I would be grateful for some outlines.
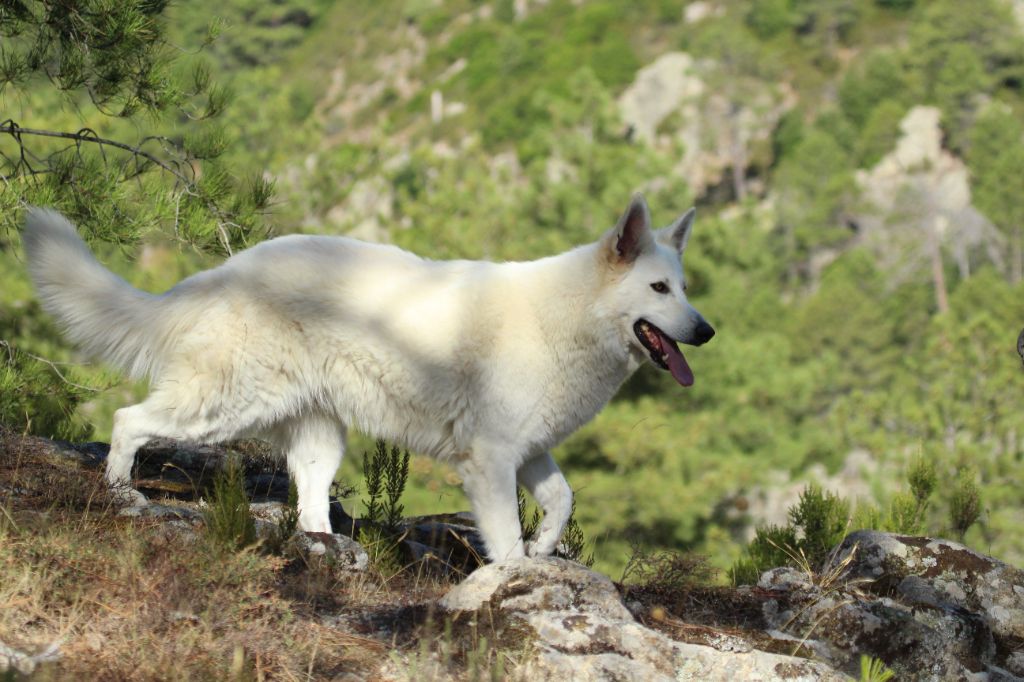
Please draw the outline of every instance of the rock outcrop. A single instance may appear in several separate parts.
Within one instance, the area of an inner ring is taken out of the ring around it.
[[[618,100],[620,114],[635,136],[658,149],[681,153],[674,173],[685,180],[698,196],[720,184],[732,185],[732,193],[742,198],[747,190],[747,170],[751,165],[768,166],[771,160],[771,136],[782,114],[794,105],[794,98],[784,87],[728,74],[716,74],[717,65],[707,60],[698,60],[684,52],[668,52],[640,70]],[[728,88],[708,86],[708,81],[716,78],[731,84]]]
[[[523,559],[482,567],[453,589],[440,602],[458,620],[474,620],[473,626],[491,632],[500,645],[519,648],[528,641],[536,653],[523,664],[522,678],[532,680],[607,680],[624,679],[658,681],[691,680],[844,680],[848,677],[822,664],[804,659],[763,652],[748,646],[729,646],[725,650],[676,641],[639,623],[622,602],[618,592],[610,579],[571,562],[555,558]]]
[[[876,251],[883,266],[891,270],[912,271],[917,260],[923,264],[931,258],[930,243],[940,246],[951,254],[965,277],[970,273],[972,255],[979,252],[998,267],[1002,268],[1001,248],[1005,238],[972,204],[968,170],[964,162],[942,147],[941,112],[933,106],[914,106],[900,122],[901,135],[894,150],[881,159],[872,169],[857,171],[856,181],[863,198],[863,208],[853,216],[864,241]]]
[[[1003,669],[1014,675],[1024,677],[1024,571],[950,541],[859,530],[848,536],[836,551],[834,563],[848,562],[844,572],[846,580],[860,582],[861,589],[881,599],[893,600],[912,612],[915,618],[932,626],[949,638],[960,640],[959,649],[964,652],[966,661],[975,656],[984,668]]]

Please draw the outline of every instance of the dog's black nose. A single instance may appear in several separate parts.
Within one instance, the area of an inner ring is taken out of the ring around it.
[[[697,345],[701,345],[707,342],[715,335],[715,331],[712,326],[705,321],[702,320],[697,326],[694,333],[697,341]]]

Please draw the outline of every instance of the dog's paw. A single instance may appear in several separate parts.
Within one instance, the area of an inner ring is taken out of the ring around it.
[[[115,503],[128,507],[143,507],[150,504],[149,500],[140,491],[126,485],[116,486],[111,488],[111,492],[114,499]]]
[[[525,550],[526,556],[533,558],[539,558],[548,556],[552,554],[555,548],[549,544],[551,543],[541,543],[537,541],[528,541],[525,545]]]

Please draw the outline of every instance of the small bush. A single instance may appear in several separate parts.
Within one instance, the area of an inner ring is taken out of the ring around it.
[[[365,520],[384,526],[393,533],[401,524],[404,507],[399,501],[403,493],[408,480],[410,453],[393,446],[390,451],[383,440],[377,440],[374,452],[366,454],[364,458],[364,476],[366,483]]]
[[[299,517],[297,505],[297,489],[294,482],[290,482],[287,502],[282,514],[280,521],[264,543],[264,547],[267,552],[278,555],[283,554],[290,540],[297,530]]]
[[[981,496],[975,480],[976,475],[974,470],[970,468],[962,468],[959,473],[956,488],[953,493],[950,502],[950,517],[953,529],[957,534],[960,542],[964,542],[964,537],[967,531],[979,518],[981,510]]]
[[[756,584],[761,572],[770,568],[788,565],[810,570],[823,562],[831,550],[843,539],[850,525],[849,503],[833,493],[824,492],[817,485],[808,485],[801,494],[798,503],[788,511],[790,522],[786,527],[770,526],[758,529],[746,552],[746,556],[734,563],[729,573],[732,584]]]
[[[256,539],[255,523],[250,510],[248,497],[244,485],[245,480],[243,465],[237,456],[231,456],[226,461],[225,466],[215,477],[209,503],[204,512],[208,536],[218,545],[231,550],[241,549],[254,543]]]
[[[377,440],[374,451],[364,456],[364,474],[366,489],[364,524],[360,528],[356,539],[366,550],[372,566],[382,575],[389,577],[399,573],[403,567],[398,536],[405,506],[399,503],[408,480],[410,453],[394,446],[389,449],[383,440]]]
[[[563,558],[579,563],[589,568],[593,566],[595,559],[592,551],[587,555],[583,555],[587,542],[581,528],[575,518],[576,505],[575,498],[572,503],[571,512],[563,533],[557,554]]]
[[[402,571],[404,567],[401,556],[399,541],[397,537],[380,526],[372,525],[365,525],[359,528],[356,540],[366,551],[371,566],[381,577],[388,578],[396,575]]]
[[[527,516],[527,503],[526,496],[522,488],[517,488],[518,515],[524,541],[528,541],[534,537],[540,525],[541,519],[541,513],[538,507],[534,507],[532,516],[528,521]]]
[[[861,671],[860,678],[860,682],[888,682],[895,677],[895,673],[887,667],[882,660],[865,655],[861,655],[860,664]]]
[[[643,587],[656,593],[670,596],[686,589],[709,584],[714,578],[717,570],[709,565],[706,557],[669,551],[645,551],[635,544],[623,572],[620,583]]]

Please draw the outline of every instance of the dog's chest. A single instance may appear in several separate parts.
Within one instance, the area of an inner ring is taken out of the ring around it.
[[[532,396],[523,394],[524,407],[529,406],[530,418],[524,421],[531,424],[532,439],[545,447],[550,447],[560,442],[593,418],[610,400],[628,375],[628,367],[623,363],[606,364],[598,363],[569,363],[542,383],[534,386],[536,392]]]

